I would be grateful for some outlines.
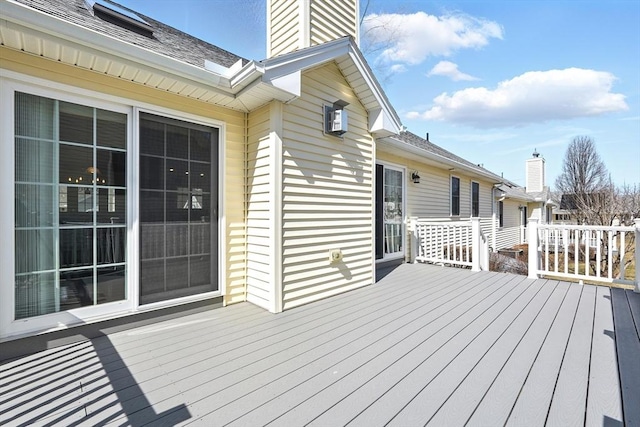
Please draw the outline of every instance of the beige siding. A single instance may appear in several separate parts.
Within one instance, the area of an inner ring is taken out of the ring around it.
[[[310,5],[310,45],[317,45],[346,36],[351,36],[357,40],[358,17],[357,14],[357,0],[328,1],[326,0],[311,0]]]
[[[219,214],[226,221],[222,225],[226,247],[225,259],[226,269],[223,278],[226,290],[225,303],[231,303],[244,300],[245,282],[245,251],[246,239],[244,215],[244,194],[245,138],[245,117],[243,113],[219,107],[194,99],[176,95],[99,73],[86,70],[0,47],[0,56],[2,60],[2,67],[20,73],[88,90],[100,92],[130,100],[134,103],[144,103],[224,122],[226,124],[224,169],[226,173],[223,179],[223,203],[224,211]]]
[[[267,56],[272,57],[341,38],[348,35],[358,40],[359,19],[358,14],[358,0],[342,0],[338,1],[322,0],[267,0]]]
[[[503,227],[497,230],[496,239],[496,249],[510,248],[520,243],[521,225],[521,212],[519,208],[522,204],[516,200],[508,199],[503,200]]]
[[[267,46],[267,57],[273,57],[282,54],[292,52],[301,48],[301,38],[300,17],[302,4],[300,0],[267,0],[267,25],[268,29]]]
[[[372,197],[373,145],[367,130],[367,114],[335,64],[330,64],[303,74],[303,93],[300,99],[285,106],[283,130],[282,246],[283,250],[282,268],[283,309],[289,308],[354,288],[373,283]],[[349,130],[342,139],[323,134],[323,104],[330,104],[340,98],[348,102]],[[330,265],[328,256],[331,249],[341,249],[344,260]]]
[[[449,171],[447,166],[439,167],[418,161],[416,157],[409,159],[379,149],[376,154],[376,158],[379,162],[406,168],[406,194],[407,202],[405,218],[408,220],[413,217],[442,219],[446,218],[459,219],[469,218],[471,214],[471,181],[479,182],[480,188],[480,194],[479,198],[480,208],[481,228],[486,237],[492,234],[493,216],[492,191],[493,183],[481,178],[476,178],[464,173],[456,171]],[[460,217],[451,217],[450,181],[452,175],[460,178]],[[407,227],[406,249],[406,257],[410,257],[410,227]],[[413,183],[410,178],[412,171],[418,171],[421,178],[418,184]]]

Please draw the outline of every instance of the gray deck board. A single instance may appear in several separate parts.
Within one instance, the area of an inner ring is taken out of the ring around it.
[[[505,425],[512,426],[544,425],[550,405],[562,362],[568,343],[580,300],[583,288],[582,286],[570,286],[567,296],[555,321],[530,370]],[[474,414],[472,421],[479,415]]]
[[[404,348],[391,349],[365,364],[342,382],[324,391],[322,395],[334,398],[331,406],[312,422],[317,425],[327,424],[327,419],[335,419],[338,424],[346,423],[368,408],[373,400],[383,398],[386,391],[395,383],[399,382],[418,368],[424,361],[429,359],[438,352],[447,352],[443,348],[451,339],[454,331],[459,330],[469,325],[470,320],[484,312],[493,303],[508,293],[517,293],[518,289],[510,289],[504,286],[495,292],[491,292],[486,298],[470,298],[449,314],[455,317],[444,317],[440,319],[436,329],[432,331],[426,330],[404,342]],[[308,408],[313,408],[316,401],[315,397],[278,420],[278,424],[283,424],[301,417],[308,417]],[[495,283],[503,283],[501,278]],[[321,401],[328,399],[324,396]]]
[[[309,422],[324,410],[341,401],[348,391],[361,385],[364,381],[400,358],[403,352],[407,352],[451,322],[473,303],[466,297],[470,294],[479,299],[486,293],[493,291],[490,287],[481,287],[474,284],[461,291],[452,292],[447,301],[441,301],[439,306],[432,308],[425,306],[420,310],[410,310],[411,316],[392,323],[386,322],[379,328],[374,324],[369,334],[370,346],[352,346],[346,357],[338,357],[334,354],[327,358],[328,366],[327,374],[320,374],[288,391],[267,407],[264,406],[237,420],[237,425],[250,424],[262,421],[274,421],[278,424],[292,424],[297,425]],[[384,332],[379,338],[379,332]]]
[[[591,364],[589,374],[589,384],[585,427],[615,424],[614,420],[622,420],[622,406],[616,352],[614,324],[613,320],[610,289],[604,287],[597,287],[591,356]]]
[[[577,304],[579,296],[579,289],[567,283],[560,283],[549,301],[513,351],[469,419],[467,424],[477,426],[486,425],[494,423],[505,424],[536,361],[547,362],[539,357],[544,349],[548,339],[553,339],[553,333],[557,328],[558,323],[571,324],[564,318],[563,313],[568,313],[571,321],[573,319],[572,310]],[[546,371],[553,371],[557,367],[548,364],[542,368]],[[536,383],[542,382],[540,378],[536,378],[534,373]],[[548,403],[542,405],[544,409],[548,408]],[[537,403],[531,400],[530,404]]]
[[[619,289],[611,289],[611,298],[614,315],[615,337],[616,350],[620,375],[621,389],[621,395],[623,402],[624,419],[627,425],[640,425],[640,382],[640,339],[634,322],[629,300],[627,296],[632,296],[630,292]]]
[[[596,287],[584,286],[576,313],[570,337],[565,351],[553,394],[550,408],[547,412],[547,425],[552,426],[567,426],[584,425],[584,417],[586,405],[590,358],[591,354],[591,342],[593,334],[593,323],[596,293]]]
[[[246,303],[176,318],[27,356],[0,364],[0,425],[106,425],[318,425],[518,425],[635,425],[637,412],[639,350],[640,295],[625,291],[508,275],[426,265],[402,265],[373,285],[274,315]]]
[[[554,289],[544,286],[540,283],[535,283],[527,290],[532,290],[507,306],[492,323],[477,331],[477,335],[470,342],[467,338],[467,345],[457,354],[450,354],[453,359],[446,365],[446,369],[436,373],[435,377],[427,384],[422,386],[419,391],[392,419],[392,425],[407,425],[426,424],[440,409],[481,360],[511,327],[513,323],[528,316],[536,313]],[[369,417],[363,419],[364,423],[375,418],[376,408],[371,406]],[[420,386],[419,377],[412,376],[407,379],[410,383],[415,383]]]

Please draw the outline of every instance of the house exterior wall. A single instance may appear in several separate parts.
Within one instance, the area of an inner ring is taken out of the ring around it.
[[[409,259],[411,254],[410,219],[415,218],[449,219],[454,220],[471,218],[471,182],[479,182],[479,205],[481,228],[486,237],[492,233],[493,196],[492,192],[493,184],[485,179],[473,177],[466,173],[446,170],[444,164],[442,168],[393,154],[379,148],[376,152],[376,161],[385,162],[406,168],[407,172],[406,187],[406,209],[405,220],[407,224],[406,230],[405,258]],[[458,177],[460,181],[460,216],[451,216],[451,198],[450,181],[452,176]],[[418,184],[412,182],[410,176],[412,171],[418,171],[421,178]]]
[[[331,63],[304,73],[302,83],[302,97],[283,107],[282,152],[282,308],[287,309],[338,293],[373,283],[373,178],[374,144],[368,131],[367,114],[336,65]],[[348,102],[348,132],[341,138],[323,133],[323,105],[330,105],[338,99]],[[343,260],[333,263],[329,263],[329,251],[334,249],[342,250]]]
[[[505,199],[503,202],[503,227],[497,228],[496,237],[495,250],[513,247],[515,245],[520,243],[521,223],[521,218],[522,214],[519,208],[522,204],[516,200],[510,199]]]
[[[50,86],[56,86],[56,90],[71,95],[82,93],[82,97],[103,97],[119,104],[130,107],[133,115],[137,107],[176,117],[198,117],[210,123],[220,124],[220,142],[224,146],[219,150],[224,159],[220,164],[219,186],[221,210],[218,214],[220,235],[220,256],[219,265],[221,269],[219,287],[227,304],[245,300],[245,259],[246,237],[244,210],[245,204],[245,114],[169,93],[102,74],[52,61],[6,48],[0,46],[0,55],[2,59],[2,77],[8,74],[25,76],[26,84],[48,90]],[[13,223],[1,221],[0,226],[2,235],[13,235]],[[2,194],[9,192],[3,199],[13,199],[13,186],[5,182]],[[11,286],[14,278],[2,276],[3,286]],[[127,251],[137,251],[132,239],[128,244]],[[2,146],[14,144],[10,138],[2,141]],[[15,254],[4,261],[10,266]],[[137,191],[136,186],[127,191]],[[129,278],[130,283],[138,278]]]

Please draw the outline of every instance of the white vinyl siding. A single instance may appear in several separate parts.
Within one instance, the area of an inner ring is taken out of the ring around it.
[[[282,263],[283,309],[289,308],[358,287],[371,284],[373,280],[373,145],[367,129],[367,114],[335,64],[329,64],[303,74],[303,94],[298,100],[284,107],[282,195]],[[349,131],[341,138],[323,134],[323,104],[341,99],[348,102]],[[343,261],[329,264],[328,256],[331,249],[340,249],[343,254]]]

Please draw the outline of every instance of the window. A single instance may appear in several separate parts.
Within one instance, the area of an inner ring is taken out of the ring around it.
[[[498,208],[499,226],[500,228],[504,227],[504,203],[503,201],[499,201],[498,204]]]
[[[479,204],[479,183],[475,182],[471,182],[471,205],[472,217],[479,217],[480,213]]]
[[[451,177],[451,216],[460,216],[460,179],[457,177]]]
[[[20,319],[57,312],[79,307],[96,305],[125,299],[126,190],[127,115],[110,111],[24,93],[15,92],[15,318]]]
[[[145,304],[218,290],[217,277],[217,155],[218,129],[149,114],[140,113],[140,303]]]

